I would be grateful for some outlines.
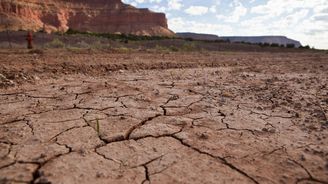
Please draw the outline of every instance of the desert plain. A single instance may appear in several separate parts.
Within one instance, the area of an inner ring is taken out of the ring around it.
[[[50,49],[32,52],[21,49],[1,49],[0,57],[0,183],[51,183],[56,184],[81,183],[161,183],[288,183],[311,184],[328,183],[328,54],[324,52],[209,52],[205,51],[191,52],[161,52],[138,50],[125,52],[109,51]]]

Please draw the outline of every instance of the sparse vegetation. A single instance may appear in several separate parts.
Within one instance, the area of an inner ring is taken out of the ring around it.
[[[86,49],[82,48],[76,47],[69,46],[71,47],[66,47],[67,50],[73,53],[80,53],[84,50]]]
[[[100,126],[99,119],[96,119],[96,130],[99,136],[100,132]]]
[[[84,41],[83,40],[79,42],[78,41],[77,46],[79,48],[90,48],[90,45]]]
[[[125,47],[121,46],[123,47],[116,48],[113,50],[117,50],[116,51],[124,53],[132,51],[132,49]]]
[[[182,47],[181,48],[182,51],[194,51],[196,49],[196,45],[195,42],[191,42],[193,43],[184,43]]]
[[[281,46],[277,43],[271,43],[271,45],[269,46],[273,47],[277,47]]]
[[[289,48],[295,48],[295,44],[287,44],[286,47]]]
[[[268,47],[270,46],[270,43],[263,43],[263,46]]]
[[[252,51],[260,51],[258,46],[262,47],[263,51],[272,49],[273,47],[275,51],[279,51],[279,48],[285,48],[285,45],[279,45],[276,43],[257,43],[241,42],[238,44],[234,43],[228,44],[228,40],[200,40],[177,38],[157,37],[153,37],[129,35],[102,34],[88,33],[72,32],[71,30],[65,34],[53,34],[51,35],[43,33],[34,33],[36,38],[33,43],[36,48],[65,48],[71,51],[75,52],[75,51],[79,52],[79,49],[108,50],[116,50],[120,52],[127,52],[133,50],[146,50],[164,52],[176,52],[183,51],[181,52],[198,51],[233,51],[237,50]],[[14,37],[19,37],[23,38],[19,41],[14,40],[12,44],[13,48],[26,48],[26,42],[24,38],[26,32],[13,33]],[[0,48],[9,48],[7,41],[0,43]],[[300,46],[298,50],[313,49],[309,46]],[[295,48],[295,45],[289,45],[290,48]],[[3,33],[4,37],[5,33]]]
[[[169,48],[169,50],[174,52],[178,52],[179,50],[176,46],[172,46],[172,44]]]
[[[50,42],[45,45],[45,47],[50,48],[64,48],[65,47],[65,43],[60,40],[57,38],[54,39]]]
[[[31,50],[27,53],[34,54],[41,54],[39,55],[44,54],[44,50],[38,49],[33,49]]]
[[[303,49],[311,49],[309,45],[305,45],[307,46],[301,46],[298,48]]]
[[[121,42],[128,43],[129,41],[133,41],[150,40],[159,40],[168,39],[172,39],[172,37],[162,36],[143,36],[128,34],[120,34],[102,33],[84,32],[77,31],[75,30],[70,29],[64,34],[73,35],[78,34],[90,36],[101,37],[113,40],[121,40]]]
[[[159,45],[157,44],[154,49],[157,51],[162,52],[170,52],[170,48],[169,47],[165,47],[161,45]]]

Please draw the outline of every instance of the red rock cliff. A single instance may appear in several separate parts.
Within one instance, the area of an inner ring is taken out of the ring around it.
[[[168,29],[167,22],[165,14],[152,12],[147,9],[138,9],[132,6],[122,3],[121,0],[1,0],[0,5],[0,31],[5,29],[16,30],[35,30],[33,31],[43,30],[50,32],[58,31],[65,32],[70,28],[74,30],[95,32],[102,33],[120,33],[142,35],[159,35],[172,36],[174,33]]]

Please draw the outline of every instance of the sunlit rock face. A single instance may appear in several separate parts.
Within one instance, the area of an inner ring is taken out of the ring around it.
[[[140,35],[152,35],[171,36],[175,34],[168,29],[167,20],[164,13],[156,13],[146,9],[139,9],[121,2],[121,0],[1,0],[0,5],[0,30],[31,30],[36,31],[43,30],[47,32],[64,32],[70,29],[81,31],[85,31],[103,33],[120,33]]]

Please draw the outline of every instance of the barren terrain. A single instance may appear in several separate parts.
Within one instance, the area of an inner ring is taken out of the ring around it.
[[[23,50],[0,50],[0,183],[147,183],[306,183],[328,183],[328,54],[321,52],[288,53],[224,52],[129,52],[125,53],[92,51],[87,50],[76,52],[52,49],[41,52],[29,53]]]

